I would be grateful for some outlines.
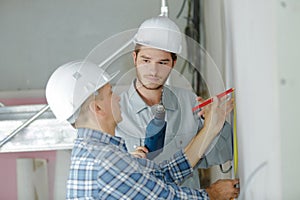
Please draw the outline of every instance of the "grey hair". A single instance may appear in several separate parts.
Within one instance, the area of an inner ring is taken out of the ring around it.
[[[80,113],[81,107],[79,107],[72,116],[67,119],[67,120],[70,124],[74,124]]]

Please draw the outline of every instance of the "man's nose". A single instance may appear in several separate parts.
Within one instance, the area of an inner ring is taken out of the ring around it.
[[[158,71],[159,71],[159,67],[157,63],[151,63],[150,65],[149,63],[149,68],[151,75],[157,75]]]

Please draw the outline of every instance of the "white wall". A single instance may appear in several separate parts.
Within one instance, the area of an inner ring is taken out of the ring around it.
[[[299,155],[300,149],[299,143],[300,139],[298,121],[300,110],[298,104],[300,84],[298,76],[300,71],[299,50],[300,42],[299,38],[300,28],[300,2],[291,0],[280,1],[270,0],[264,2],[257,0],[231,0],[225,4],[227,16],[226,23],[226,31],[229,48],[231,52],[226,56],[233,68],[233,82],[236,89],[237,117],[238,117],[237,126],[239,146],[239,173],[241,181],[241,194],[240,199],[299,199],[300,193],[298,185],[299,175],[297,167],[300,163]]]
[[[207,41],[207,49],[224,77],[227,86],[234,86],[236,90],[238,140],[239,144],[239,176],[241,180],[241,194],[240,199],[300,199],[300,193],[298,186],[299,175],[298,168],[300,161],[299,153],[300,149],[299,141],[300,139],[298,121],[300,110],[298,104],[300,85],[299,75],[300,69],[299,53],[300,39],[300,2],[296,0],[285,0],[281,1],[269,0],[263,2],[258,0],[228,1],[212,0],[205,2]],[[207,79],[214,79],[213,74],[207,69]]]
[[[282,161],[281,165],[283,174],[282,181],[283,199],[300,199],[300,193],[298,184],[300,177],[299,172],[300,158],[299,154],[300,150],[299,140],[300,142],[300,129],[298,123],[299,123],[300,107],[298,106],[300,97],[299,90],[300,92],[300,78],[299,80],[300,68],[299,50],[300,44],[300,1],[292,0],[287,0],[277,3],[278,15],[278,53],[279,76],[278,78],[280,97],[279,99],[280,103],[280,131],[282,147],[281,151],[282,157]]]

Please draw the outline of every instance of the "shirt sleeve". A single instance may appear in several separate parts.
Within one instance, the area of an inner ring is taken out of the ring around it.
[[[205,190],[197,190],[185,187],[181,187],[176,184],[176,182],[181,180],[192,172],[190,165],[186,159],[186,157],[182,151],[180,151],[169,161],[164,162],[156,166],[151,160],[148,164],[148,161],[144,159],[145,163],[142,165],[131,157],[124,154],[117,154],[109,157],[110,161],[106,160],[102,163],[98,175],[98,181],[100,190],[99,193],[99,199],[200,199],[205,200],[209,199]]]
[[[216,165],[223,164],[228,161],[233,159],[233,142],[232,144],[233,139],[233,135],[231,125],[227,122],[225,120],[225,123],[223,127],[217,137],[214,139],[205,153],[204,157],[198,162],[197,167],[202,168],[207,168]]]
[[[186,155],[184,154],[183,150],[180,150],[173,155],[172,159],[163,161],[155,167],[155,169],[153,173],[155,177],[162,179],[164,182],[169,183],[174,183],[178,184],[185,178],[191,174],[193,170],[190,164],[187,159]]]

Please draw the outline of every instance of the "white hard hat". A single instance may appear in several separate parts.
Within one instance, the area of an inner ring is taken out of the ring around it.
[[[58,120],[68,120],[81,106],[88,97],[100,88],[106,84],[118,74],[116,73],[111,76],[106,73],[103,69],[95,64],[89,62],[83,61],[75,61],[63,65],[56,69],[57,70],[53,73],[48,81],[46,88],[46,95],[47,101],[52,111]]]
[[[177,54],[181,52],[182,46],[181,41],[182,43],[182,35],[179,28],[178,27],[174,22],[167,17],[165,16],[160,16],[152,18],[151,18],[143,22],[139,28],[137,33],[134,38],[134,43],[151,47],[159,49]]]

